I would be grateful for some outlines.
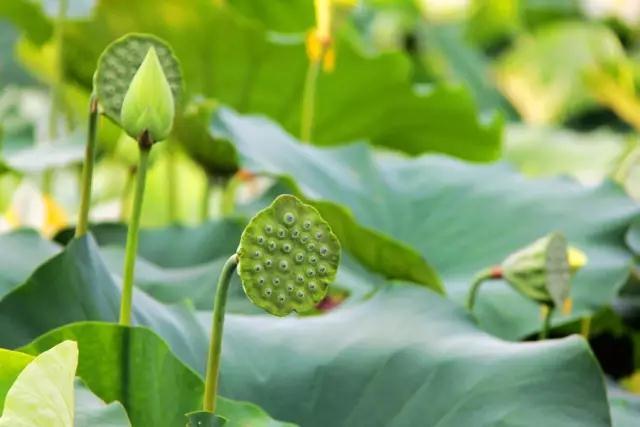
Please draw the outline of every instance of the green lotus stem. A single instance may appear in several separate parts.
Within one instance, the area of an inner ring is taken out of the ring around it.
[[[89,108],[89,121],[84,163],[82,168],[81,191],[81,199],[80,210],[75,234],[76,238],[87,234],[92,185],[93,171],[95,159],[96,136],[98,113],[98,102],[96,96],[92,95]]]
[[[235,205],[236,191],[240,182],[237,178],[233,177],[232,178],[225,180],[223,186],[223,190],[221,195],[220,206],[220,212],[223,217],[231,215],[235,209]]]
[[[177,181],[176,156],[175,150],[173,143],[169,142],[168,149],[167,165],[168,197],[168,210],[170,222],[175,224],[178,220],[178,212],[177,189]]]
[[[126,221],[128,215],[127,202],[133,186],[135,175],[136,177],[136,168],[133,166],[127,168],[127,174],[125,184],[120,199],[120,218],[122,222]]]
[[[302,142],[307,143],[311,142],[312,136],[315,112],[315,103],[317,84],[317,80],[319,76],[323,60],[330,46],[323,43],[320,54],[318,59],[310,59],[305,78],[303,92],[301,116],[301,125],[300,138]]]
[[[466,304],[469,311],[472,311],[475,303],[477,293],[478,293],[480,285],[486,281],[491,279],[496,278],[496,270],[495,266],[490,268],[484,269],[479,272],[475,275],[471,286],[468,293],[467,300]]]
[[[208,220],[210,216],[210,202],[213,186],[212,179],[209,177],[207,177],[204,188],[201,201],[200,212],[200,216],[202,223]]]
[[[543,340],[547,338],[549,335],[551,324],[551,320],[553,313],[553,307],[547,305],[547,309],[544,318],[543,322],[543,326],[539,334],[539,340]]]
[[[225,263],[221,272],[218,280],[213,312],[212,325],[212,329],[207,366],[203,404],[203,410],[210,412],[215,413],[221,349],[225,310],[229,285],[232,275],[238,264],[238,256],[234,253]]]
[[[139,142],[140,152],[139,165],[137,171],[136,185],[131,218],[128,230],[125,254],[125,260],[123,278],[123,284],[119,322],[122,325],[129,325],[131,321],[131,310],[135,264],[138,242],[138,236],[140,223],[141,209],[144,195],[146,176],[148,165],[148,161],[152,143],[147,132],[143,132]]]

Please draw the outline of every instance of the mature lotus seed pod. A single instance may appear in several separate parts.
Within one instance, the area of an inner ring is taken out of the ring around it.
[[[510,255],[502,264],[502,274],[505,280],[526,296],[540,303],[557,307],[562,307],[570,292],[570,286],[571,270],[568,258],[568,245],[564,236],[558,233],[554,233],[539,239],[530,245]]]
[[[152,35],[135,33],[126,35],[112,42],[105,50],[99,58],[97,68],[93,79],[94,89],[105,115],[121,126],[121,112],[124,99],[133,79],[148,53],[150,48],[153,47],[175,102],[180,98],[182,87],[182,77],[179,63],[169,46],[162,40]]]
[[[313,207],[305,204],[292,195],[282,195],[275,200],[272,205],[258,213],[250,222],[243,232],[238,250],[239,264],[238,270],[245,292],[252,302],[274,315],[283,316],[295,311],[304,312],[312,309],[325,297],[330,283],[334,280],[340,260],[341,245],[327,223]],[[307,230],[301,234],[300,229]]]

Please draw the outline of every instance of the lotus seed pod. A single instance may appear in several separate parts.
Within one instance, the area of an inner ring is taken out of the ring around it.
[[[182,77],[179,63],[170,48],[165,42],[154,36],[145,34],[128,34],[110,44],[100,56],[94,78],[94,89],[105,115],[124,128],[121,120],[123,103],[134,78],[152,47],[170,90],[174,105],[180,97],[182,86]],[[166,87],[163,86],[163,98],[167,99]],[[155,98],[162,93],[158,92],[153,94]],[[159,140],[162,135],[154,135]],[[135,138],[140,135],[131,135]],[[155,128],[153,133],[157,133]]]
[[[274,315],[283,316],[295,311],[302,312],[309,311],[326,296],[329,284],[334,280],[340,260],[340,243],[328,225],[315,208],[305,204],[295,197],[290,195],[278,196],[271,206],[259,212],[250,222],[243,232],[238,250],[239,262],[238,272],[241,278],[244,291],[252,302]],[[306,230],[303,234],[300,229]]]
[[[570,292],[570,285],[571,271],[568,259],[568,245],[564,236],[558,233],[553,233],[536,241],[530,245],[510,255],[502,264],[503,278],[517,290],[529,298],[543,304],[558,307],[562,307]]]

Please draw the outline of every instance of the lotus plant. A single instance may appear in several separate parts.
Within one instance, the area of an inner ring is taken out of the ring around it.
[[[482,270],[475,277],[468,294],[467,307],[472,310],[481,284],[488,280],[503,279],[517,291],[529,299],[543,305],[544,309],[544,323],[540,335],[541,340],[547,337],[554,308],[562,307],[566,310],[570,308],[571,301],[569,297],[571,276],[586,263],[586,256],[576,248],[569,247],[566,238],[561,234],[556,232],[541,238],[526,247],[519,250],[510,255],[499,265]]]
[[[204,412],[215,413],[226,299],[231,277],[237,268],[245,293],[252,302],[269,313],[278,316],[285,316],[293,312],[303,313],[312,309],[326,296],[329,284],[334,280],[340,260],[341,247],[338,239],[316,209],[291,195],[281,195],[271,205],[254,216],[244,230],[237,251],[226,262],[218,279],[212,322],[212,332],[207,366],[203,408]]]
[[[142,34],[129,34],[117,40],[107,47],[99,59],[97,70],[94,76],[94,91],[106,115],[121,126],[126,133],[137,141],[139,152],[139,160],[133,204],[127,237],[120,316],[120,324],[130,324],[135,262],[141,211],[150,152],[154,144],[167,138],[171,131],[174,121],[176,101],[180,93],[182,83],[180,66],[169,46],[161,40],[153,36]],[[86,218],[79,222],[81,230],[86,229]],[[81,211],[88,211],[87,206]]]

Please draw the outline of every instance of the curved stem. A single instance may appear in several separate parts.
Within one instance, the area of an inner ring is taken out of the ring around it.
[[[85,157],[82,170],[81,199],[80,210],[75,235],[77,238],[87,233],[92,186],[93,170],[95,159],[96,137],[98,110],[97,98],[93,95],[90,100],[89,115],[89,121],[87,139],[87,144],[85,150]]]
[[[553,307],[547,305],[547,309],[544,318],[543,322],[543,326],[539,334],[539,340],[543,340],[547,338],[549,335],[551,323],[551,319],[553,314]]]
[[[122,325],[129,325],[131,321],[131,312],[134,274],[135,264],[138,242],[138,235],[140,222],[141,210],[144,194],[146,175],[151,144],[143,140],[148,138],[145,133],[141,138],[139,145],[140,149],[140,155],[139,164],[137,172],[136,187],[134,196],[132,213],[128,230],[125,254],[125,260],[123,278],[123,283],[119,322]]]
[[[221,349],[225,310],[230,279],[238,264],[238,256],[234,253],[225,263],[219,277],[217,285],[212,321],[212,329],[207,366],[204,396],[203,403],[203,410],[210,412],[215,413]]]
[[[468,293],[467,300],[466,304],[469,311],[472,311],[475,303],[476,297],[480,286],[484,281],[500,277],[499,270],[497,267],[492,267],[490,268],[484,269],[479,272],[475,275],[471,286]]]

